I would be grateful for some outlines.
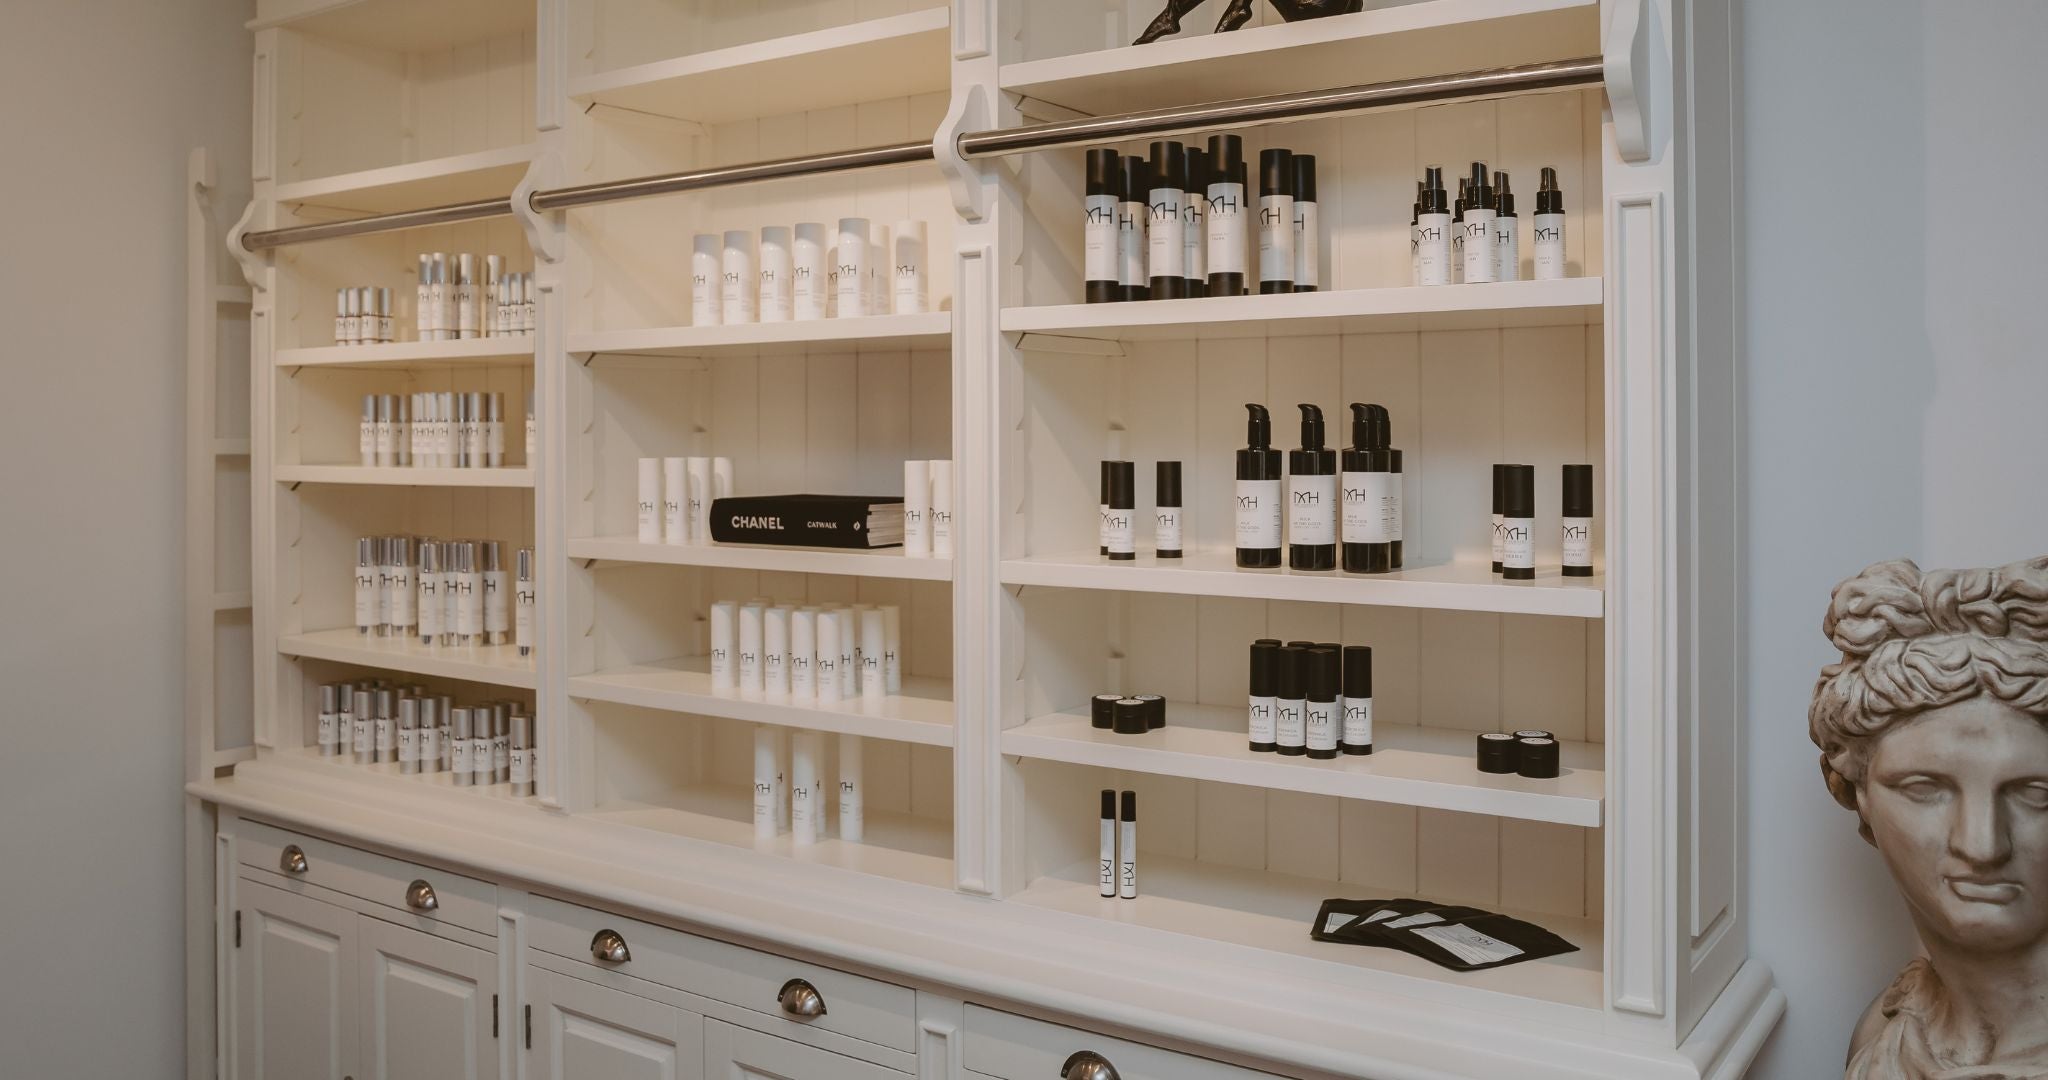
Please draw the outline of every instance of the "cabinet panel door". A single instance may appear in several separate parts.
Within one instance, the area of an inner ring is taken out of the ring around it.
[[[703,1073],[703,1020],[698,1014],[535,967],[527,968],[533,1018],[533,1080],[701,1080]]]
[[[908,1074],[715,1020],[705,1020],[705,1080],[907,1080]]]
[[[238,883],[240,928],[235,960],[235,1043],[230,1075],[237,1080],[339,1080],[353,1072],[357,1058],[356,965],[356,915],[351,911],[244,879]]]
[[[359,949],[363,995],[362,1080],[488,1080],[499,1074],[493,1009],[497,986],[497,964],[495,954],[361,915]]]

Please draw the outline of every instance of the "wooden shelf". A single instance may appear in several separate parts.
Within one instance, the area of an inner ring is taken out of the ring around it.
[[[1495,576],[1485,563],[1458,563],[1415,567],[1384,575],[1357,575],[1334,571],[1311,573],[1283,569],[1249,570],[1235,568],[1233,552],[1189,551],[1184,558],[1161,560],[1147,553],[1130,562],[1111,562],[1094,552],[1004,560],[999,573],[1004,584],[1225,597],[1588,618],[1601,618],[1604,610],[1604,577],[1565,579],[1557,568],[1541,568],[1532,581],[1508,581]]]
[[[330,367],[424,367],[447,366],[532,365],[535,339],[531,336],[506,336],[464,340],[422,342],[418,341],[363,345],[335,345],[278,349],[273,360],[277,367],[290,369],[313,366]]]
[[[272,468],[274,480],[281,483],[346,484],[359,485],[478,488],[533,488],[534,472],[529,468],[426,468],[370,467],[347,465],[279,465]]]
[[[825,704],[795,704],[785,699],[743,696],[736,692],[713,692],[706,658],[696,657],[610,669],[569,678],[568,695],[574,698],[842,734],[937,746],[953,746],[954,716],[951,681],[905,676],[900,694],[887,697],[878,710],[868,711],[859,698]]]
[[[1548,781],[1482,773],[1475,767],[1475,732],[1386,724],[1375,726],[1375,754],[1323,760],[1251,752],[1247,747],[1244,709],[1170,703],[1166,727],[1134,737],[1092,727],[1085,712],[1050,714],[1002,732],[1001,753],[1068,763],[1272,789],[1586,827],[1602,825],[1605,788],[1602,747],[1583,743],[1562,743],[1563,776]]]
[[[272,197],[281,205],[313,206],[365,214],[389,213],[506,196],[520,183],[539,150],[536,144],[525,144],[276,185]]]
[[[1358,969],[1392,973],[1424,981],[1599,1011],[1603,1002],[1603,931],[1597,920],[1509,911],[1487,904],[1482,906],[1534,922],[1578,946],[1579,952],[1473,973],[1454,972],[1397,950],[1318,942],[1308,933],[1323,898],[1388,898],[1413,895],[1413,891],[1345,881],[1336,882],[1157,856],[1141,849],[1137,865],[1139,897],[1129,900],[1101,898],[1098,893],[1096,862],[1088,860],[1036,879],[1010,902],[1116,923],[1121,928],[1143,928]],[[1141,837],[1144,808],[1140,807]]]
[[[602,105],[710,124],[751,117],[775,116],[946,90],[950,87],[949,9],[939,7],[669,59],[570,80],[569,97],[587,105]]]
[[[412,639],[360,635],[353,627],[279,636],[279,653],[286,656],[322,660],[529,690],[536,688],[535,664],[532,657],[519,657],[516,646],[425,646]]]
[[[213,442],[213,453],[216,458],[226,458],[247,457],[251,456],[251,441],[246,438],[216,438]]]
[[[436,0],[430,4],[411,0],[265,0],[259,5],[257,17],[246,24],[249,30],[280,28],[392,52],[424,52],[530,29],[535,25],[535,5],[504,0]]]
[[[869,812],[864,817],[864,842],[853,844],[829,836],[812,845],[798,846],[787,832],[769,841],[758,841],[754,834],[751,791],[720,789],[682,789],[645,801],[624,801],[605,804],[580,817],[607,824],[629,826],[761,852],[807,863],[831,866],[950,891],[954,884],[952,831],[946,822],[910,816]],[[828,809],[827,823],[837,819]]]
[[[569,558],[642,564],[653,564],[930,581],[950,581],[952,574],[951,558],[908,558],[899,547],[864,552],[840,549],[731,544],[644,544],[633,538],[570,539],[565,546]]]
[[[501,803],[520,805],[539,805],[535,796],[513,796],[509,783],[457,785],[450,771],[406,774],[397,762],[358,764],[347,754],[330,756],[322,755],[317,747],[303,747],[298,749],[274,752],[265,759],[266,763],[293,769],[304,770],[375,786],[381,790],[402,790],[406,786],[430,789],[437,793],[488,799]]]
[[[952,312],[939,311],[920,314],[867,316],[818,320],[714,326],[571,332],[568,336],[568,352],[581,355],[696,358],[729,355],[865,352],[951,348]]]
[[[1004,308],[1000,328],[1007,333],[1027,335],[1022,345],[1032,347],[1031,335],[1104,342],[1154,340],[1254,338],[1593,324],[1600,323],[1604,284],[1600,278],[1572,278],[1559,280],[1405,287],[1101,304],[1048,305]],[[1047,342],[1054,351],[1072,351]]]
[[[998,77],[1003,90],[1092,116],[1573,58],[1600,53],[1598,0],[1428,0],[1305,22],[1261,26],[1223,34],[1208,34],[1193,26],[1200,13],[1184,21],[1182,35],[1149,44],[1004,65]]]

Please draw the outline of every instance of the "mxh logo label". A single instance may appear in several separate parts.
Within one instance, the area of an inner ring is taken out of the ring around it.
[[[1320,498],[1320,493],[1312,490],[1293,491],[1294,504],[1298,506],[1313,506],[1319,504]]]
[[[753,786],[754,793],[757,795],[772,795],[773,789],[772,783],[756,781]]]
[[[1354,505],[1363,504],[1366,500],[1366,493],[1364,489],[1347,488],[1342,489],[1342,500],[1347,505]]]
[[[1103,514],[1103,523],[1111,529],[1122,529],[1131,526],[1131,519],[1129,515],[1113,513]]]
[[[1443,229],[1439,226],[1418,227],[1417,238],[1421,241],[1438,241],[1444,238]]]
[[[897,276],[901,278],[913,278],[917,275],[918,269],[915,264],[902,264],[896,266]]]
[[[1506,525],[1504,529],[1504,535],[1508,540],[1517,541],[1529,539],[1531,532],[1530,527],[1525,525]]]
[[[907,524],[914,524],[920,522],[923,518],[922,512],[914,508],[906,507],[904,512],[905,518]]]
[[[808,279],[812,277],[812,270],[807,266],[801,266],[794,269],[794,276],[799,279]]]
[[[1262,720],[1270,718],[1272,713],[1272,707],[1267,705],[1254,705],[1250,707],[1251,718],[1258,720]]]
[[[1237,495],[1238,509],[1242,511],[1249,510],[1256,510],[1260,508],[1260,501],[1258,495]]]
[[[1534,238],[1537,242],[1558,241],[1562,240],[1561,227],[1538,227],[1533,232]]]
[[[721,648],[714,648],[712,651],[712,656],[715,662],[724,662],[728,657],[728,651]]]
[[[1212,198],[1209,204],[1215,213],[1223,215],[1233,214],[1241,207],[1241,199],[1237,196],[1227,194],[1220,198]]]
[[[742,651],[740,657],[742,664],[750,664],[756,661],[756,655],[750,652]]]
[[[724,282],[736,284],[740,281],[740,274],[736,271],[726,271],[723,275]]]
[[[1590,540],[1590,526],[1566,524],[1563,528],[1563,538],[1567,540]]]
[[[791,663],[793,667],[799,670],[809,669],[811,662],[810,658],[799,654],[791,659]]]
[[[1171,220],[1178,220],[1179,212],[1174,206],[1172,202],[1163,200],[1149,204],[1149,208],[1154,219],[1162,221]]]
[[[1276,207],[1267,207],[1261,210],[1261,222],[1265,225],[1292,224],[1292,219],[1287,213]]]
[[[1100,225],[1114,225],[1117,217],[1115,206],[1099,206],[1089,208],[1086,213],[1087,224]]]
[[[709,276],[702,274],[694,274],[692,278],[693,284],[700,286],[709,284]]]

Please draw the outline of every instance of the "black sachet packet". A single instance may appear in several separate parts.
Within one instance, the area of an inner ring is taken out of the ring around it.
[[[1312,934],[1318,940],[1394,948],[1455,971],[1477,971],[1574,952],[1578,948],[1557,935],[1532,923],[1470,907],[1431,904],[1418,899],[1365,901],[1326,900]]]

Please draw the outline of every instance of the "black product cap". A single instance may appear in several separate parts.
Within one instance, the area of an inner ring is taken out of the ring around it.
[[[1144,704],[1147,729],[1157,729],[1165,726],[1166,712],[1166,700],[1163,696],[1154,694],[1140,694],[1135,697]]]
[[[1352,413],[1351,430],[1352,448],[1356,450],[1386,449],[1390,447],[1391,438],[1389,414],[1385,408],[1376,404],[1352,403],[1350,409]]]
[[[1117,809],[1117,792],[1112,789],[1101,789],[1100,796],[1100,817],[1106,820],[1115,818]]]
[[[1593,472],[1591,464],[1567,464],[1562,467],[1562,516],[1568,518],[1589,518],[1594,516]]]
[[[1543,779],[1557,778],[1560,772],[1559,745],[1553,738],[1524,738],[1516,740],[1517,750],[1517,772],[1523,777]]]
[[[1325,422],[1320,408],[1316,405],[1304,403],[1297,405],[1301,412],[1301,422],[1300,426],[1301,446],[1303,450],[1318,451],[1325,448]]]
[[[1469,207],[1475,209],[1495,209],[1495,193],[1487,167],[1483,162],[1473,162],[1467,197]]]
[[[1150,171],[1155,187],[1185,190],[1187,178],[1187,165],[1185,147],[1177,141],[1153,141],[1151,146]]]
[[[1099,503],[1105,506],[1109,505],[1112,482],[1112,473],[1115,462],[1106,459],[1100,462],[1099,493]]]
[[[1210,180],[1209,156],[1201,149],[1190,147],[1186,151],[1186,176],[1183,189],[1190,192],[1205,193]]]
[[[1537,200],[1536,213],[1541,214],[1560,214],[1564,212],[1562,191],[1558,187],[1556,171],[1553,167],[1544,167],[1541,171],[1541,180]]]
[[[1469,205],[1469,180],[1461,176],[1459,183],[1458,191],[1454,206],[1456,216],[1461,219]]]
[[[1554,735],[1551,731],[1539,729],[1520,729],[1512,733],[1514,738],[1518,739],[1531,738],[1554,739]]]
[[[1121,820],[1135,822],[1137,817],[1136,808],[1136,792],[1127,790],[1121,793]]]
[[[1492,466],[1492,514],[1503,515],[1506,509],[1509,465],[1497,463]],[[1107,463],[1105,463],[1104,496],[1105,503],[1107,498]]]
[[[1372,697],[1372,649],[1368,646],[1348,646],[1343,649],[1343,693],[1345,697],[1364,698]]]
[[[1133,155],[1122,157],[1120,161],[1123,179],[1122,199],[1126,202],[1144,202],[1151,188],[1150,170],[1147,162],[1144,158]]]
[[[1494,186],[1496,190],[1497,206],[1499,214],[1503,216],[1513,216],[1515,212],[1513,197],[1509,187],[1509,174],[1504,171],[1495,171],[1494,176]]]
[[[1291,644],[1281,648],[1278,653],[1275,697],[1286,699],[1301,699],[1304,695],[1305,664],[1308,650],[1301,645]]]
[[[1284,643],[1288,646],[1306,649],[1315,647],[1318,643],[1306,640],[1291,640]]]
[[[1248,164],[1241,161],[1232,172],[1232,181],[1239,187],[1249,191]]]
[[[1091,702],[1091,727],[1102,729],[1113,728],[1115,704],[1123,695],[1111,693],[1093,695]]]
[[[1269,449],[1271,445],[1271,423],[1270,414],[1264,405],[1248,403],[1247,446],[1254,449]]]
[[[1277,641],[1267,639],[1254,642],[1250,648],[1249,697],[1276,697],[1279,659],[1281,644]]]
[[[1107,195],[1121,199],[1123,195],[1120,156],[1114,149],[1094,149],[1087,152],[1087,183],[1086,194],[1090,196]]]
[[[1421,185],[1421,213],[1444,213],[1450,210],[1441,166],[1426,167],[1425,178]]]
[[[1416,185],[1417,191],[1417,196],[1412,208],[1411,219],[1411,224],[1415,223],[1421,212],[1424,196],[1424,185],[1423,181],[1418,180]]]
[[[1133,509],[1135,505],[1135,490],[1134,463],[1127,461],[1116,461],[1111,463],[1109,495],[1108,505],[1113,509]]]
[[[1158,507],[1182,507],[1182,470],[1180,461],[1160,461],[1156,463],[1155,496],[1154,504]]]
[[[1234,177],[1237,172],[1244,168],[1243,144],[1241,136],[1230,134],[1217,134],[1209,137],[1207,155],[1214,173],[1220,177]]]
[[[1517,771],[1519,757],[1517,740],[1513,736],[1501,733],[1484,733],[1477,737],[1476,759],[1479,772],[1491,774],[1511,774]]]
[[[1510,469],[1508,490],[1503,513],[1507,518],[1534,518],[1536,509],[1534,465],[1511,465]]]
[[[1294,185],[1293,153],[1286,149],[1268,149],[1260,152],[1261,182],[1260,195],[1282,195],[1291,193]]]
[[[1340,691],[1340,650],[1326,646],[1319,646],[1308,651],[1309,663],[1306,697],[1311,700],[1322,701],[1335,701]]]
[[[1143,734],[1148,728],[1145,702],[1133,697],[1126,697],[1118,700],[1114,707],[1114,731],[1119,734]]]
[[[1293,192],[1295,200],[1313,202],[1317,200],[1316,158],[1312,155],[1297,154],[1293,158]]]

